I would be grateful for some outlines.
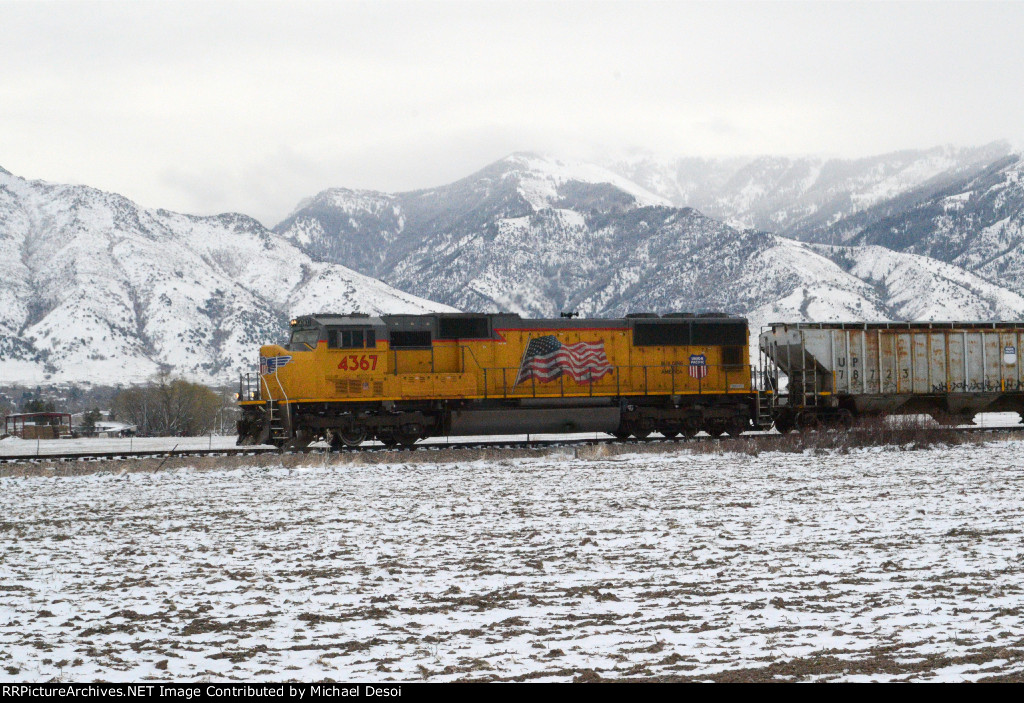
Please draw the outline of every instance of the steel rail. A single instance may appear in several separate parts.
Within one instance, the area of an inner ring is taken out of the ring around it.
[[[274,454],[284,455],[295,454],[346,454],[387,452],[396,453],[434,451],[444,449],[468,450],[486,448],[530,448],[619,444],[684,446],[689,442],[722,441],[760,438],[771,440],[782,440],[782,434],[752,431],[735,438],[703,436],[671,439],[660,437],[621,440],[613,437],[601,438],[469,441],[420,444],[410,447],[373,445],[335,449],[316,447],[283,451],[275,447],[258,446],[212,449],[196,449],[74,452],[45,454],[1,455],[0,463],[31,463],[81,461],[104,461],[124,459],[235,456]],[[1024,425],[1008,426],[948,427],[920,428],[916,431],[931,433],[952,431],[966,433],[1024,433]],[[853,435],[872,432],[876,430],[854,428],[847,432]]]

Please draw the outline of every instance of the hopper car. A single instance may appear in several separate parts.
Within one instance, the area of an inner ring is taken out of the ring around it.
[[[782,378],[789,382],[785,392],[773,394],[771,413],[776,427],[782,432],[838,425],[848,427],[857,416],[901,414],[929,414],[942,424],[969,424],[979,412],[1024,412],[1024,375],[1018,355],[1024,335],[1024,322],[854,322],[770,323],[760,336],[759,343],[769,388],[778,389]]]

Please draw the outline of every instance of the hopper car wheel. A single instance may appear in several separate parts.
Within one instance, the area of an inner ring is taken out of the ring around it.
[[[630,433],[627,431],[616,431],[611,433],[615,438],[621,441],[625,441],[630,437]]]
[[[665,429],[658,431],[667,439],[673,439],[677,438],[680,434],[680,432],[676,430],[670,430]]]
[[[684,427],[682,431],[683,437],[687,439],[693,438],[697,435],[700,430],[699,428],[691,427]]]
[[[796,420],[797,429],[801,432],[807,432],[816,431],[819,427],[819,419],[817,415],[812,412],[805,411],[798,414]]]
[[[849,431],[853,428],[854,422],[853,414],[849,410],[843,409],[839,411],[837,418],[837,426],[845,431]]]
[[[795,428],[795,424],[791,415],[786,414],[782,414],[774,418],[773,426],[781,435],[788,435]]]
[[[650,436],[651,432],[650,430],[635,430],[632,432],[632,436],[639,440],[645,440]]]
[[[388,449],[393,448],[399,443],[395,435],[389,433],[376,436],[378,440]]]

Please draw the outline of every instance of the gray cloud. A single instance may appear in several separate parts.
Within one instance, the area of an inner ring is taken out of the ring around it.
[[[474,3],[0,3],[0,164],[18,175],[91,184],[123,193],[144,204],[194,212],[245,211],[273,225],[302,197],[333,185],[397,190],[431,186],[459,177],[515,149],[546,150],[588,158],[606,149],[648,148],[668,154],[826,153],[853,156],[950,142],[965,144],[1024,138],[1024,93],[1022,83],[1024,3],[975,3]]]

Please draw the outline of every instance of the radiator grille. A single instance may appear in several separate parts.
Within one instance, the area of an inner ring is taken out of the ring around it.
[[[381,397],[383,394],[384,386],[383,381],[379,380],[371,382],[358,379],[343,379],[335,381],[336,394],[344,396],[365,396],[370,395],[372,389],[373,397]]]
[[[362,395],[362,382],[355,379],[343,379],[335,382],[337,395]]]

